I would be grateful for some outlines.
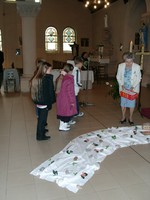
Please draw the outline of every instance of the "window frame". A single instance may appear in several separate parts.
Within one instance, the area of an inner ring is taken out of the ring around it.
[[[0,51],[2,51],[2,32],[0,28]]]
[[[59,50],[59,46],[58,33],[58,29],[57,31],[56,27],[52,26],[48,26],[45,31],[45,51],[51,53],[57,53]],[[50,42],[50,40],[48,43],[48,31],[51,31],[48,29],[53,29],[54,31],[54,35],[55,39],[54,37],[54,42]],[[49,49],[51,48],[47,48],[49,47],[47,46],[51,44],[54,44],[52,45],[56,47]]]
[[[62,46],[63,50],[63,53],[72,53],[72,49],[70,45],[70,48],[67,49],[69,50],[65,49],[64,48],[65,43],[66,44],[73,45],[74,43],[75,41],[76,43],[76,33],[75,29],[69,26],[67,26],[67,27],[63,29],[63,33],[62,34],[63,38],[63,42]],[[67,29],[69,29],[73,32],[73,36],[72,37],[72,32],[70,38],[73,38],[71,40],[73,41],[71,42],[65,42],[66,38],[65,40],[66,35],[65,37],[66,33],[65,33]]]

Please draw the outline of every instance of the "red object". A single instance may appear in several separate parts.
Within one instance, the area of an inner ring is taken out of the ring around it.
[[[134,91],[126,90],[126,89],[120,92],[120,96],[126,98],[130,100],[134,100],[138,97],[138,93],[132,92]]]
[[[150,119],[150,108],[142,108],[141,111],[141,115],[149,119]]]

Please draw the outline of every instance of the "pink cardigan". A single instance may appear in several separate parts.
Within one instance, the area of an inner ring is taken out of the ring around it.
[[[77,114],[76,101],[75,93],[74,88],[74,79],[73,75],[69,74],[66,74],[63,79],[61,85],[60,92],[58,93],[56,102],[57,108],[57,115],[62,116],[72,116],[76,114]],[[74,106],[71,105],[74,104]]]

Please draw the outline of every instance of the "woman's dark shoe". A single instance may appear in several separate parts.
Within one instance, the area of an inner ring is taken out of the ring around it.
[[[47,140],[51,138],[50,136],[45,136],[47,135],[43,136],[42,138],[38,138],[36,139],[40,141],[43,140]]]
[[[125,119],[120,121],[121,125],[122,124],[126,123],[126,117]]]
[[[134,122],[129,120],[128,121],[131,126],[134,126]]]

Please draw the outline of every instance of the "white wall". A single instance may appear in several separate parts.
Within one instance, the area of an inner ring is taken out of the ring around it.
[[[91,22],[92,16],[89,10],[83,7],[85,6],[76,0],[42,0],[42,4],[41,9],[38,15],[36,20],[37,48],[37,57],[42,57],[46,59],[51,63],[53,59],[56,60],[65,61],[68,59],[72,58],[72,54],[63,54],[62,49],[62,35],[61,37],[62,32],[65,27],[70,26],[74,28],[77,32],[77,42],[79,45],[79,51],[80,55],[83,51],[89,51],[90,47],[84,47],[84,48],[80,46],[80,38],[89,38],[90,46],[92,46],[92,27],[91,29],[92,20]],[[3,40],[3,49],[5,57],[4,67],[10,67],[11,63],[14,62],[16,68],[22,68],[22,56],[15,56],[16,50],[19,47],[22,51],[22,47],[19,42],[19,36],[22,36],[21,31],[21,18],[17,12],[16,5],[15,3],[5,3],[2,1],[0,1],[0,29],[2,30]],[[45,30],[48,26],[54,26],[58,29],[60,42],[60,52],[56,54],[51,54],[45,52],[44,38]]]
[[[63,54],[62,49],[62,32],[65,27],[70,26],[74,28],[77,32],[77,42],[80,46],[80,38],[89,38],[90,43],[90,47],[79,47],[79,51],[80,55],[83,51],[88,51],[95,50],[100,43],[104,41],[104,15],[107,14],[108,16],[108,27],[111,33],[111,42],[112,48],[111,63],[109,68],[109,72],[111,75],[115,75],[117,64],[122,61],[122,56],[123,52],[129,50],[129,42],[132,40],[134,43],[135,32],[138,32],[141,25],[141,18],[142,14],[146,13],[147,9],[145,1],[149,2],[149,0],[131,0],[125,5],[123,0],[119,0],[111,5],[108,9],[102,9],[92,15],[89,10],[84,7],[83,3],[79,2],[76,0],[42,0],[42,4],[41,9],[36,19],[37,48],[36,52],[38,57],[42,57],[46,59],[50,62],[53,60],[67,61],[65,60],[72,58],[72,54]],[[15,56],[16,48],[22,48],[19,42],[19,36],[22,36],[21,31],[21,19],[19,15],[16,10],[16,4],[4,4],[3,1],[0,1],[0,27],[2,31],[3,39],[3,50],[5,54],[5,62],[4,66],[9,67],[13,61],[15,66],[21,68],[22,66],[22,56]],[[53,26],[58,29],[60,44],[60,52],[56,54],[45,53],[44,37],[45,29],[49,26]],[[150,68],[148,68],[149,58],[146,58],[146,63],[145,69],[149,74]],[[123,51],[120,51],[120,43],[124,44],[123,45]],[[149,42],[149,48],[150,46],[150,40]]]
[[[92,30],[91,26],[92,22],[92,17],[89,11],[90,10],[85,9],[82,3],[81,3],[76,0],[50,0],[43,0],[41,10],[37,18],[37,44],[38,50],[37,48],[37,53],[40,57],[40,55],[44,57],[50,61],[54,59],[57,60],[64,61],[68,59],[72,58],[72,54],[63,54],[62,47],[62,39],[63,41],[62,35],[63,29],[69,26],[73,27],[76,30],[77,34],[77,42],[79,45],[79,51],[80,55],[83,51],[89,51],[89,48],[85,47],[81,47],[80,43],[80,39],[83,38],[89,38],[90,42],[90,47],[92,44]],[[45,53],[44,50],[44,38],[43,38],[45,30],[48,26],[54,26],[58,30],[60,45],[60,50],[59,54],[53,54]]]
[[[131,0],[126,4],[124,4],[123,0],[120,0],[116,2],[110,5],[110,6],[107,10],[105,9],[101,10],[93,15],[92,23],[93,25],[93,43],[95,46],[100,43],[103,39],[104,23],[104,15],[107,14],[108,16],[108,26],[111,33],[111,40],[113,47],[113,53],[111,57],[112,65],[110,63],[110,73],[115,74],[117,68],[117,64],[122,61],[122,55],[124,51],[128,51],[129,49],[129,42],[132,40],[134,44],[135,36],[135,32],[138,32],[141,25],[141,15],[146,12],[146,8],[145,1],[137,0]],[[120,51],[120,43],[124,44],[123,45],[123,49],[124,50]]]
[[[0,28],[2,32],[2,46],[4,53],[5,62],[4,63],[4,67],[10,67],[13,61],[17,67],[22,67],[22,57],[20,56],[16,56],[16,49],[21,47],[19,43],[19,36],[21,36],[21,21],[16,11],[16,4],[12,3],[11,4],[5,3],[2,2],[4,1],[0,1]]]

